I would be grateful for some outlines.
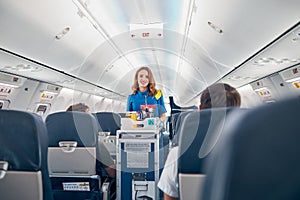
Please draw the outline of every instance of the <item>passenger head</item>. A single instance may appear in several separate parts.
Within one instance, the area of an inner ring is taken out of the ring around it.
[[[156,87],[156,85],[153,74],[150,68],[145,66],[141,67],[136,71],[134,78],[134,82],[132,86],[133,95],[134,94],[136,94],[139,88],[139,87],[143,86],[143,83],[141,83],[141,77],[146,75],[146,81],[148,81],[146,86],[148,89],[149,94],[150,96],[154,96],[156,93],[155,85]]]
[[[76,104],[69,106],[67,110],[65,111],[76,111],[89,113],[89,107],[83,103],[79,103],[77,104]]]
[[[206,88],[202,93],[200,100],[201,106],[200,104],[200,109],[203,109],[215,107],[240,107],[241,103],[241,98],[239,92],[233,87],[227,84],[221,83],[216,83]]]

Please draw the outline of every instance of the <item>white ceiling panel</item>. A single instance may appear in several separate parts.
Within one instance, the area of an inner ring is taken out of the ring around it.
[[[145,65],[150,66],[154,72],[157,83],[164,91],[166,97],[173,94],[180,103],[188,103],[190,99],[197,98],[199,94],[206,86],[219,80],[227,82],[238,87],[275,72],[291,66],[299,62],[300,52],[298,39],[293,39],[300,37],[298,26],[286,33],[289,29],[295,25],[299,26],[300,15],[300,0],[254,0],[250,1],[230,0],[226,1],[216,0],[116,0],[46,0],[42,1],[30,0],[23,1],[15,0],[0,0],[0,44],[2,61],[1,70],[11,72],[12,68],[2,68],[8,65],[17,65],[25,60],[32,63],[40,71],[22,72],[22,75],[48,82],[60,84],[67,84],[62,82],[57,82],[58,77],[68,82],[68,75],[74,79],[78,78],[81,89],[88,90],[95,90],[103,88],[108,94],[98,91],[102,95],[117,95],[121,98],[125,98],[129,94],[135,70],[139,67]],[[163,39],[131,39],[130,24],[139,24],[150,25],[157,23],[163,23]],[[20,60],[9,63],[11,59],[5,55],[7,51],[17,54],[14,58]],[[282,37],[276,40],[280,35],[287,33]],[[257,65],[263,62],[264,66]]]

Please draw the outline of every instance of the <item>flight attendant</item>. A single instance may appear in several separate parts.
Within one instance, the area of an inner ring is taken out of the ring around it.
[[[142,112],[142,107],[146,107],[151,109],[151,106],[155,105],[155,117],[159,117],[164,123],[166,119],[166,115],[165,113],[167,112],[165,107],[164,102],[162,91],[155,88],[156,85],[155,82],[152,72],[149,67],[144,66],[144,67],[139,68],[136,72],[134,78],[134,82],[132,86],[132,94],[128,96],[127,105],[127,111],[137,111]]]

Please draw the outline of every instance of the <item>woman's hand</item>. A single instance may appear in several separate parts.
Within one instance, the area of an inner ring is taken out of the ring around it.
[[[166,120],[166,114],[164,112],[161,116],[160,114],[160,119],[164,124]]]

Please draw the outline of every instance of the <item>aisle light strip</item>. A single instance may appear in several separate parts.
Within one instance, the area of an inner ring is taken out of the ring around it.
[[[254,90],[254,91],[258,92],[264,90],[269,90],[265,87],[260,87],[262,88],[258,88]]]
[[[103,36],[105,40],[109,40],[109,36],[108,35],[103,29],[92,15],[88,10],[86,7],[86,5],[79,0],[72,0],[73,2],[80,11],[88,20],[99,33]]]
[[[80,11],[88,20],[93,26],[103,37],[111,46],[116,52],[120,57],[122,57],[128,62],[129,66],[133,66],[132,65],[128,59],[124,56],[124,54],[112,40],[109,35],[104,29],[90,12],[87,8],[87,7],[84,3],[79,0],[72,0],[73,2]]]
[[[57,95],[59,93],[57,92],[53,92],[44,90],[44,91],[41,92],[47,94]]]
[[[0,86],[12,87],[15,88],[19,87],[19,86],[5,83],[0,83]]]
[[[190,30],[190,23],[192,20],[193,12],[195,4],[195,0],[191,0],[188,4],[187,10],[188,8],[187,16],[186,20],[181,22],[184,26],[184,36],[182,46],[179,54],[177,63],[178,63],[176,67],[176,71],[179,72],[175,78],[175,82],[177,78],[177,77],[181,75],[182,73],[181,69],[180,71],[180,66],[184,65],[182,63],[184,55],[186,48],[187,43],[189,39],[188,35]],[[184,17],[183,18],[184,20]]]
[[[295,77],[297,78],[294,78],[286,80],[284,81],[286,82],[293,83],[291,82],[299,81],[300,79],[300,77]]]

